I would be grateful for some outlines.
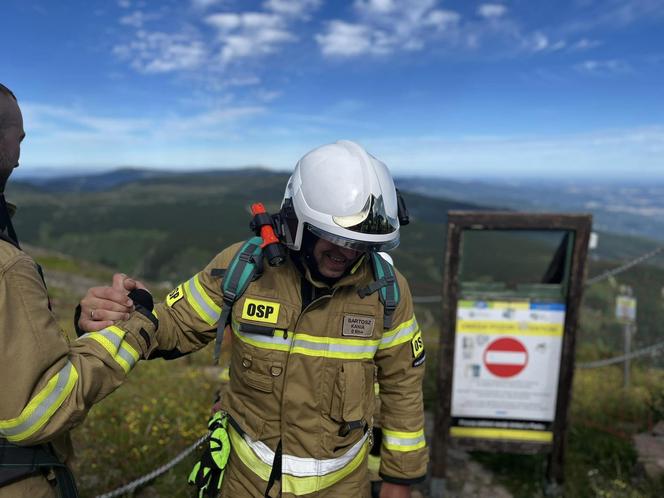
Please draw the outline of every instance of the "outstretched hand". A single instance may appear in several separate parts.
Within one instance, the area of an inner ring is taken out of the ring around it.
[[[128,298],[128,293],[137,288],[147,290],[143,283],[137,280],[133,279],[122,273],[115,273],[113,277],[112,286],[102,286],[90,288],[80,303],[81,313],[78,324],[81,330],[87,332],[99,330],[112,325],[117,321],[128,319],[130,314],[134,309],[132,300]]]

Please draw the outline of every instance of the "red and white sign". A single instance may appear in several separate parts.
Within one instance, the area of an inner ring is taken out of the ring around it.
[[[509,337],[503,337],[491,342],[486,349],[483,356],[483,362],[487,369],[493,374],[499,377],[504,378],[514,377],[524,370],[528,363],[528,353],[526,348],[523,343],[516,339]]]
[[[561,303],[543,303],[526,300],[500,301],[466,301],[460,300],[457,308],[451,413],[453,417],[476,419],[480,418],[519,421],[549,422],[554,420],[565,317],[565,306]]]

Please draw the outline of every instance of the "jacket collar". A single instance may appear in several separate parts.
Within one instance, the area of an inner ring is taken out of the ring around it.
[[[0,232],[5,240],[6,238],[17,247],[19,247],[18,240],[11,221],[12,216],[16,213],[16,206],[5,201],[4,193],[0,193]]]

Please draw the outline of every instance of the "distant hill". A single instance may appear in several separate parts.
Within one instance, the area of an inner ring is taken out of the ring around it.
[[[406,177],[399,180],[404,189],[426,195],[492,206],[502,206],[510,209],[532,211],[587,212],[593,214],[595,229],[603,232],[614,233],[664,241],[664,183],[606,183],[600,178],[594,181],[555,181],[496,180],[487,181],[471,180],[466,181],[438,178]]]
[[[202,177],[224,177],[239,174],[248,175],[252,172],[271,174],[276,174],[265,168],[255,167],[225,170],[202,170],[184,173],[165,170],[146,169],[126,167],[98,173],[68,174],[61,176],[45,176],[23,177],[18,183],[27,184],[48,192],[98,192],[107,190],[131,183],[155,179],[173,178],[185,176]]]
[[[272,213],[278,209],[289,174],[254,168],[249,170],[210,171],[182,174],[127,169],[112,173],[52,180],[41,184],[21,182],[10,183],[6,196],[20,206],[15,220],[17,229],[24,242],[58,251],[79,260],[88,260],[171,287],[198,271],[219,251],[230,244],[248,238],[249,205],[261,200]],[[414,295],[422,296],[439,295],[441,287],[447,216],[449,210],[485,210],[494,208],[473,203],[423,195],[409,191],[407,182],[396,181],[404,191],[413,222],[402,230],[401,246],[393,253],[398,268],[407,276]],[[664,319],[664,306],[660,296],[664,270],[653,266],[641,266],[638,270],[619,277],[618,281],[636,285],[640,300],[639,309],[649,311],[639,317],[641,323],[637,343],[647,344],[657,338]],[[615,287],[608,283],[589,292],[588,325],[585,330],[588,340],[599,341],[611,349],[620,347],[619,333],[604,334],[606,330],[620,329],[611,318]],[[599,249],[591,257],[589,275],[595,275],[619,262],[644,253],[657,246],[657,241],[601,232]],[[489,256],[498,254],[505,269],[520,267],[520,250],[510,244],[493,242],[479,248]],[[435,305],[424,310],[430,320],[439,316],[439,308]],[[599,322],[595,314],[600,308],[606,318]],[[650,261],[664,267],[664,257]]]

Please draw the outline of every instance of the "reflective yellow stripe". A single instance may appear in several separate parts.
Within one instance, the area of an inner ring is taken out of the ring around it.
[[[138,360],[140,355],[131,345],[124,341],[125,331],[116,326],[111,326],[100,331],[88,333],[80,337],[78,340],[89,338],[99,343],[112,357],[121,367],[126,374],[130,371]]]
[[[384,333],[380,342],[379,349],[387,349],[411,341],[415,335],[420,329],[414,314],[412,318],[402,323],[395,328]]]
[[[383,428],[382,430],[383,436],[383,445],[390,450],[403,452],[412,451],[425,447],[426,443],[423,429],[413,432],[394,431]]]
[[[194,276],[194,284],[196,288],[207,305],[215,314],[219,315],[221,312],[221,307],[216,304],[209,296],[200,282],[199,274]]]
[[[78,379],[78,374],[72,363],[68,361],[64,367],[48,381],[46,385],[28,404],[16,418],[7,420],[0,420],[0,435],[13,442],[21,441],[31,436],[44,426],[72,391]]]
[[[377,349],[380,340],[370,340],[322,337],[318,337],[300,333],[295,334],[291,332],[286,333],[286,338],[283,337],[283,331],[275,330],[275,335],[271,336],[241,332],[239,324],[235,319],[232,324],[235,336],[242,341],[255,347],[317,357],[360,360],[373,358]]]
[[[319,357],[343,359],[355,359],[360,360],[373,358],[377,349],[380,340],[341,339],[326,337],[318,337],[299,333],[294,335],[292,353]]]
[[[246,333],[239,330],[239,324],[236,320],[232,320],[232,328],[234,333],[237,338],[246,343],[258,348],[275,350],[280,351],[289,351],[291,346],[293,334],[287,334],[286,338],[283,337],[283,331],[279,331],[275,330],[275,336],[268,336],[261,334]]]
[[[553,433],[549,431],[521,430],[511,429],[478,428],[465,427],[451,427],[450,434],[455,437],[487,438],[488,439],[505,439],[529,441],[544,442],[553,442]]]
[[[245,441],[237,432],[233,426],[230,423],[228,432],[231,440],[231,448],[239,457],[242,462],[259,477],[264,481],[268,481],[271,473],[272,467],[257,457]]]
[[[321,460],[297,457],[282,454],[282,491],[300,496],[316,492],[336,484],[359,467],[365,459],[368,449],[367,434],[348,452],[357,451],[350,459],[343,456],[336,459]],[[273,461],[275,453],[262,443],[258,442],[252,442],[261,456],[255,453],[248,441],[237,433],[233,426],[229,426],[229,433],[232,451],[236,452],[241,461],[263,481],[268,481],[273,467],[264,460]],[[318,475],[312,475],[312,469],[323,469],[327,467],[336,469],[326,474]],[[305,476],[292,475],[299,472]]]
[[[186,282],[184,285],[186,300],[204,322],[211,326],[215,325],[220,318],[221,308],[212,300],[204,289],[199,280],[199,275],[197,274]]]
[[[351,275],[356,273],[356,272],[360,266],[364,261],[365,257],[365,255],[363,254],[354,265],[351,269],[350,272]]]
[[[372,455],[370,454],[368,458],[368,468],[369,472],[371,472],[375,474],[379,473],[381,461],[381,457],[379,456]]]
[[[329,487],[339,482],[349,475],[363,463],[366,457],[368,450],[368,444],[365,442],[358,453],[346,466],[339,470],[322,476],[302,477],[296,477],[286,474],[282,474],[282,491],[293,494],[297,496],[305,495],[319,491]]]

